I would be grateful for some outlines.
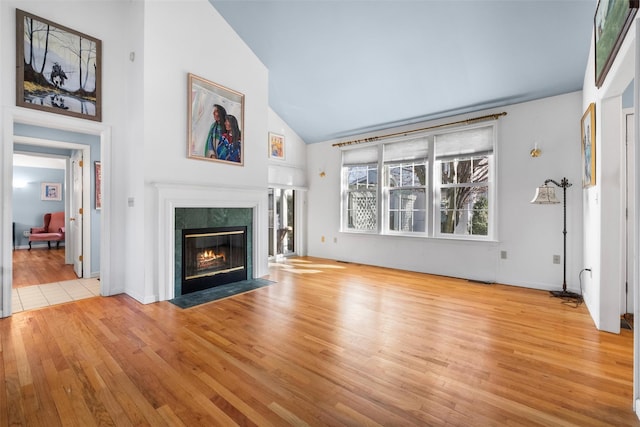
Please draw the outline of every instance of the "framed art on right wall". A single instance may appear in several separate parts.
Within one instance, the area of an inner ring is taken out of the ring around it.
[[[594,19],[595,57],[595,84],[597,88],[601,87],[613,63],[628,30],[639,7],[640,0],[599,0],[595,14]]]
[[[581,144],[583,171],[583,176],[582,180],[584,188],[590,187],[596,185],[596,165],[595,161],[596,157],[595,146],[595,104],[591,103],[582,117],[581,122]]]

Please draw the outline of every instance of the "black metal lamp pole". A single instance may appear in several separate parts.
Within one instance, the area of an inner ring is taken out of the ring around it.
[[[561,179],[560,183],[552,179],[547,179],[544,184],[552,183],[563,189],[563,235],[564,243],[563,250],[564,248],[563,259],[563,278],[562,291],[550,291],[551,295],[555,297],[565,298],[582,299],[581,295],[573,292],[567,291],[566,274],[566,267],[567,243],[566,244],[567,229],[566,190],[573,184],[569,183],[567,177]]]

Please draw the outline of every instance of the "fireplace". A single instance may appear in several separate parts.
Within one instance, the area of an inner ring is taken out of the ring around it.
[[[182,282],[181,293],[185,294],[247,279],[247,227],[243,226],[225,227],[191,228],[182,230]]]

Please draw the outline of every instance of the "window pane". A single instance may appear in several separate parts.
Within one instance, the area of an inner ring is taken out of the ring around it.
[[[440,229],[441,233],[446,233],[453,234],[455,229],[456,221],[456,211],[449,209],[441,210],[441,225]]]
[[[450,184],[455,182],[455,171],[454,162],[442,162],[441,167],[441,184]]]
[[[489,173],[489,165],[488,156],[473,159],[473,167],[472,182],[487,182]]]
[[[446,233],[460,235],[488,235],[488,190],[486,186],[479,187],[463,187],[442,189],[441,194],[440,206],[441,216],[441,225],[440,229],[441,233]]]
[[[416,180],[415,185],[418,186],[425,186],[426,184],[426,165],[424,164],[419,164],[415,165],[415,178]]]
[[[377,188],[377,166],[373,165],[364,165],[362,166],[351,166],[347,168],[348,188],[351,190],[358,189]]]
[[[472,207],[469,234],[474,235],[488,235],[488,191],[486,187],[478,188],[472,193],[471,202]]]
[[[456,178],[455,183],[466,183],[471,182],[472,168],[471,169],[472,161],[470,160],[459,160],[456,162]]]
[[[441,210],[452,209],[455,207],[456,193],[456,188],[444,188],[441,190],[440,205]]]
[[[424,188],[419,189],[403,190],[391,190],[389,194],[389,230],[393,231],[416,232],[424,232],[426,229],[426,192]]]
[[[376,193],[369,191],[354,191],[348,193],[348,206],[347,210],[348,220],[347,228],[358,230],[365,230],[374,231],[377,227],[377,206]]]
[[[393,187],[401,186],[400,178],[401,176],[401,166],[397,165],[393,165],[395,166],[390,166],[388,167],[389,173],[389,181],[388,186]]]
[[[405,186],[413,186],[413,179],[414,175],[413,170],[413,165],[403,165],[402,170],[402,185]]]

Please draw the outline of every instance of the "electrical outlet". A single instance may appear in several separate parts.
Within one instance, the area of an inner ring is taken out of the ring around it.
[[[556,264],[560,264],[561,262],[561,256],[559,255],[553,255],[553,263]]]
[[[30,235],[30,231],[28,230],[24,230],[23,232],[23,236],[28,238]]]
[[[500,258],[503,259],[507,259],[507,251],[501,251],[500,254]]]

